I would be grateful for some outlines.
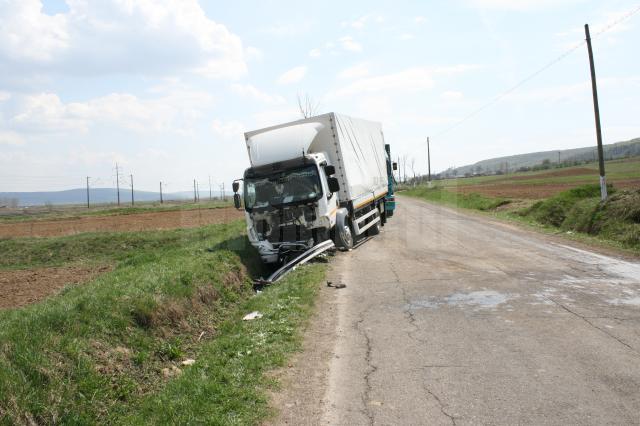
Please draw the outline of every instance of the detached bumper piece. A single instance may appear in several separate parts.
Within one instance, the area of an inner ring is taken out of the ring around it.
[[[306,263],[317,256],[335,247],[333,240],[326,240],[309,249],[285,264],[273,273],[266,279],[261,278],[254,281],[254,288],[258,288],[272,284],[276,282],[288,273],[294,270],[298,266]]]

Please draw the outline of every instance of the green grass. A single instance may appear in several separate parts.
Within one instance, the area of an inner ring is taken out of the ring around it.
[[[44,266],[57,266],[69,263],[105,263],[120,262],[128,264],[144,263],[153,260],[158,260],[173,250],[184,250],[185,245],[193,245],[195,241],[200,241],[204,244],[211,239],[211,230],[215,229],[214,233],[223,236],[237,235],[244,227],[242,221],[237,221],[232,224],[219,227],[212,227],[158,231],[103,233],[83,233],[78,235],[46,238],[12,238],[0,239],[0,269],[20,269]]]
[[[325,271],[321,264],[302,268],[254,298],[249,273],[260,274],[258,258],[242,234],[243,222],[212,226],[189,230],[144,232],[127,234],[88,234],[71,237],[3,240],[0,244],[4,269],[82,262],[112,262],[116,268],[84,285],[67,288],[57,295],[35,305],[0,312],[0,424],[186,423],[237,424],[255,423],[269,414],[265,391],[274,384],[264,377],[264,372],[283,363],[289,353],[300,346],[298,328],[308,315],[318,283]],[[241,322],[241,316],[254,308],[263,311],[266,317],[252,322]],[[163,370],[173,366],[183,370],[180,376],[166,378]],[[196,358],[195,366],[183,367],[179,362],[186,358]]]
[[[199,349],[195,366],[187,369],[179,379],[174,380],[160,392],[144,399],[140,406],[118,418],[116,423],[131,424],[187,424],[200,423],[224,425],[241,424],[257,424],[273,413],[270,409],[264,389],[274,387],[274,381],[264,376],[264,372],[284,365],[288,354],[300,349],[300,336],[297,327],[307,319],[318,287],[316,283],[324,277],[324,270],[320,264],[294,272],[290,278],[244,303],[233,318],[222,324],[217,337]],[[239,316],[255,310],[264,314],[263,318],[252,321],[241,321]]]
[[[464,208],[484,211],[497,209],[495,208],[509,203],[508,199],[486,197],[475,193],[469,194],[465,194],[449,191],[440,186],[436,186],[429,188],[425,185],[422,185],[400,192],[404,195],[440,203],[447,205]]]
[[[224,202],[216,200],[212,201],[203,201],[198,203],[188,202],[169,202],[162,204],[155,202],[147,202],[132,206],[116,207],[112,205],[103,205],[93,206],[90,210],[83,206],[53,206],[50,210],[45,207],[35,207],[28,210],[20,210],[12,214],[5,214],[0,217],[0,223],[9,223],[25,221],[42,220],[58,220],[75,219],[90,216],[111,216],[135,214],[153,212],[182,211],[190,210],[222,208],[233,206],[230,201]]]

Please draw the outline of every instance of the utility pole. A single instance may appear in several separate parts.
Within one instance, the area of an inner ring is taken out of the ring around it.
[[[222,186],[222,200],[225,201],[226,201],[225,185],[223,181]]]
[[[427,139],[427,145],[428,163],[428,186],[431,187],[431,177],[430,158],[430,140],[428,136]]]
[[[89,187],[89,179],[90,179],[87,175],[86,180],[86,187],[87,203],[87,207],[89,210],[90,206],[90,202]]]
[[[119,170],[118,163],[116,163],[116,174],[117,192],[117,205],[120,206],[120,201],[119,182]]]
[[[558,164],[562,163],[561,162],[561,153],[562,152],[558,151]]]
[[[134,203],[134,185],[133,176],[131,173],[130,177],[131,181],[131,204],[133,207]]]
[[[212,199],[212,191],[211,182],[211,178],[209,175],[209,201],[213,200]]]
[[[595,119],[599,165],[601,200],[603,201],[607,199],[607,193],[603,152],[599,105],[598,100],[596,79],[594,62],[589,28],[588,24],[585,24],[585,32],[589,58],[591,76],[593,99]]]
[[[162,187],[162,183],[160,180],[160,203],[163,204],[163,196]]]
[[[196,181],[194,178],[193,182],[194,198],[194,203],[197,203],[197,198],[196,185]]]

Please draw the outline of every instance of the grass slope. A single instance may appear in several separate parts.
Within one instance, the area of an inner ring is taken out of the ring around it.
[[[608,199],[604,202],[600,202],[600,190],[599,185],[586,185],[563,192],[543,201],[538,202],[530,207],[516,213],[521,216],[530,218],[541,224],[548,225],[567,231],[572,231],[584,233],[617,243],[624,247],[640,251],[640,190],[616,191],[610,186]]]
[[[250,424],[269,414],[264,389],[270,384],[262,375],[264,371],[280,364],[299,343],[298,327],[308,315],[317,283],[324,271],[321,265],[303,268],[257,297],[253,297],[249,276],[260,262],[242,234],[243,223],[239,221],[228,225],[213,225],[197,229],[116,234],[86,234],[77,236],[41,239],[16,239],[0,241],[1,269],[88,262],[108,262],[116,264],[114,270],[83,286],[69,287],[57,296],[28,307],[0,312],[0,424],[58,423],[62,424],[199,422],[215,424]],[[265,311],[265,317],[250,323],[239,321],[242,315],[253,308]],[[186,358],[196,358],[195,366],[185,367],[179,363]]]

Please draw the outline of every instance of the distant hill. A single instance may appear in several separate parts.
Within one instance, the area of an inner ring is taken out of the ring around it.
[[[476,163],[448,170],[439,174],[441,177],[460,176],[471,174],[489,174],[509,172],[514,172],[521,168],[532,168],[541,165],[545,161],[552,164],[563,163],[567,164],[578,163],[589,161],[595,161],[597,158],[597,150],[595,146],[589,147],[561,150],[539,152],[494,158],[480,161]],[[603,146],[604,155],[606,160],[637,156],[640,156],[640,138],[636,138],[631,140],[612,144],[608,144]]]
[[[0,205],[34,206],[50,204],[54,205],[69,204],[86,204],[86,189],[82,188],[61,191],[41,192],[0,192]],[[90,199],[90,203],[94,204],[115,203],[117,200],[117,190],[114,188],[92,188],[89,193]],[[159,201],[159,193],[146,191],[134,191],[134,200],[137,202]],[[193,198],[193,192],[178,192],[163,194],[164,200],[187,200]],[[131,191],[121,190],[120,192],[121,202],[125,204],[130,202],[131,198]]]

